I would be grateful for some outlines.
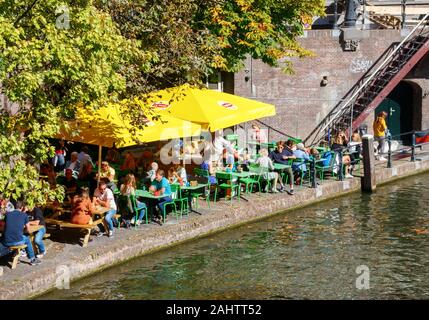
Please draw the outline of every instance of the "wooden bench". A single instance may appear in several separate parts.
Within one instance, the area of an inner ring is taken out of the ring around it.
[[[60,229],[65,228],[75,229],[79,229],[85,231],[85,235],[83,240],[82,247],[86,247],[88,243],[90,234],[93,229],[98,225],[103,222],[103,219],[99,219],[92,222],[94,223],[85,225],[75,224],[68,222],[59,220],[51,219],[45,219],[46,224],[48,225],[52,225],[56,226]]]
[[[27,245],[23,244],[24,245],[10,246],[9,249],[14,252],[13,259],[11,265],[11,269],[15,269],[19,260],[20,255],[21,251],[27,247]]]
[[[79,224],[75,224],[65,221],[58,220],[54,219],[47,219],[49,218],[45,219],[46,224],[50,225],[54,225],[58,227],[60,228],[58,229],[66,228],[75,229],[79,229],[85,231],[85,235],[82,243],[82,247],[86,247],[88,243],[91,231],[97,227],[98,225],[103,223],[104,218],[101,218],[96,220],[91,224],[83,225]],[[117,214],[113,217],[117,219],[121,216]]]

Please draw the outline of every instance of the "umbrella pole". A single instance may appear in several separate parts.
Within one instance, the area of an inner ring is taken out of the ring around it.
[[[101,167],[102,151],[102,145],[99,145],[98,160],[98,172],[97,185],[97,189],[99,186],[101,171]]]

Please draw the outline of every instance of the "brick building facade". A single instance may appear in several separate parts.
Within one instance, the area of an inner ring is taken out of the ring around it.
[[[359,48],[356,52],[344,51],[341,43],[340,32],[333,30],[315,30],[307,31],[304,37],[299,40],[303,47],[310,50],[314,53],[314,57],[302,58],[292,58],[294,75],[285,74],[281,68],[273,68],[259,61],[248,58],[245,62],[245,67],[241,72],[234,74],[233,87],[226,76],[224,89],[237,95],[255,99],[276,105],[277,116],[263,119],[264,122],[278,130],[295,137],[305,138],[326,115],[345,95],[383,53],[395,42],[400,42],[403,38],[400,30],[386,29],[382,30],[365,30]],[[410,102],[401,104],[402,113],[412,111],[412,129],[420,130],[429,128],[429,56],[427,56],[409,73],[398,89],[399,95],[409,95],[401,100]],[[270,140],[285,139],[282,135],[270,130]],[[373,118],[371,115],[366,121],[370,132]],[[327,77],[327,85],[322,84],[323,77]],[[411,90],[402,90],[408,86]]]

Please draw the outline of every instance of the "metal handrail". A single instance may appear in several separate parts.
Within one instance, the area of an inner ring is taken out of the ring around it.
[[[399,44],[385,59],[367,79],[355,92],[339,109],[328,122],[319,132],[323,132],[325,130],[336,120],[338,115],[345,110],[348,109],[349,105],[366,87],[375,77],[379,71],[383,69],[391,59],[404,45],[411,37],[420,27],[424,23],[428,24],[426,20],[429,18],[429,13],[423,17],[420,21],[413,29]]]

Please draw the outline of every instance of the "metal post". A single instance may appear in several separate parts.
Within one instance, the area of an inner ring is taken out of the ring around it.
[[[362,146],[364,169],[364,175],[361,179],[362,190],[366,192],[371,192],[376,189],[375,165],[374,149],[373,144],[373,136],[369,135],[362,136]]]
[[[338,177],[340,181],[343,181],[344,180],[343,175],[343,153],[341,149],[339,152],[339,166]]]
[[[311,162],[310,165],[311,183],[311,188],[317,188],[316,175],[315,163],[316,161],[314,157],[313,157]]]
[[[338,29],[337,20],[338,22],[338,0],[335,0],[334,3],[334,20],[333,29]]]
[[[350,122],[349,137],[349,141],[351,141],[353,132],[353,116],[354,106],[354,102],[351,106],[350,118]]]
[[[412,137],[412,150],[411,161],[414,162],[416,161],[415,147],[416,145],[416,134],[417,133],[413,132]]]
[[[387,137],[388,147],[388,157],[387,168],[392,168],[392,160],[391,143],[391,136],[389,133]]]
[[[402,16],[401,29],[404,29],[405,25],[406,17],[406,0],[402,0],[401,6],[402,8]]]
[[[357,11],[357,5],[356,0],[347,0],[346,7],[346,13],[344,26],[347,27],[356,27],[357,15],[356,9]]]

